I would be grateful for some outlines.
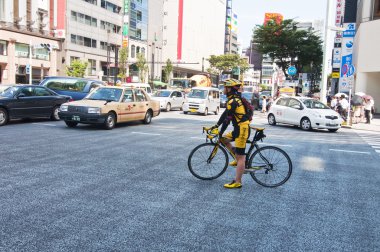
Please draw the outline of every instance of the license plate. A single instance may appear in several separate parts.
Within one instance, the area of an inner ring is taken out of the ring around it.
[[[190,112],[196,112],[198,110],[194,109],[190,109]]]
[[[333,124],[327,123],[326,126],[330,126],[335,127],[339,125],[337,124]]]
[[[80,121],[80,117],[78,116],[72,116],[72,120],[75,121]]]

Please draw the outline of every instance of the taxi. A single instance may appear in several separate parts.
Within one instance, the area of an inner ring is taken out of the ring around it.
[[[116,123],[119,123],[133,121],[141,121],[146,124],[150,123],[153,117],[160,115],[160,103],[151,99],[147,93],[144,90],[132,88],[116,86],[102,86],[94,90],[90,93],[82,100],[62,104],[60,107],[59,115],[62,120],[64,120],[68,127],[74,127],[78,125],[78,123],[87,124],[98,124],[103,125],[105,129],[113,129]]]

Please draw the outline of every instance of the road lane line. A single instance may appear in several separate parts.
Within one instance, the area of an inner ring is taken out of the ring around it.
[[[136,134],[149,135],[154,135],[158,136],[162,134],[149,133],[141,132],[130,132]]]
[[[31,123],[37,125],[50,126],[56,127],[58,125],[52,124],[38,123]]]
[[[352,153],[365,154],[369,154],[369,155],[372,153],[368,152],[353,151],[346,150],[336,149],[328,149],[331,151],[344,152]]]
[[[380,150],[376,150],[378,149],[374,150],[378,153],[380,153]]]

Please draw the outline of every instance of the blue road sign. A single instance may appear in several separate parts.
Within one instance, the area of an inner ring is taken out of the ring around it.
[[[296,75],[297,71],[296,67],[292,66],[290,66],[287,70],[288,74],[292,76]]]

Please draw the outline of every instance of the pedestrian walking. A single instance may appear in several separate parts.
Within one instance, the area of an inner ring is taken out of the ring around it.
[[[262,99],[262,111],[261,112],[265,114],[266,114],[267,109],[266,111],[267,103],[266,96],[263,96]]]
[[[338,104],[338,100],[336,96],[334,96],[331,101],[330,104],[330,108],[334,110],[338,109],[336,108]]]
[[[364,100],[364,107],[366,122],[368,124],[370,124],[371,120],[371,115],[372,103],[370,99],[366,98]]]
[[[340,98],[339,105],[341,106],[341,110],[340,113],[344,121],[348,120],[347,119],[347,113],[349,109],[350,104],[348,102],[345,96],[346,95],[341,95]]]

